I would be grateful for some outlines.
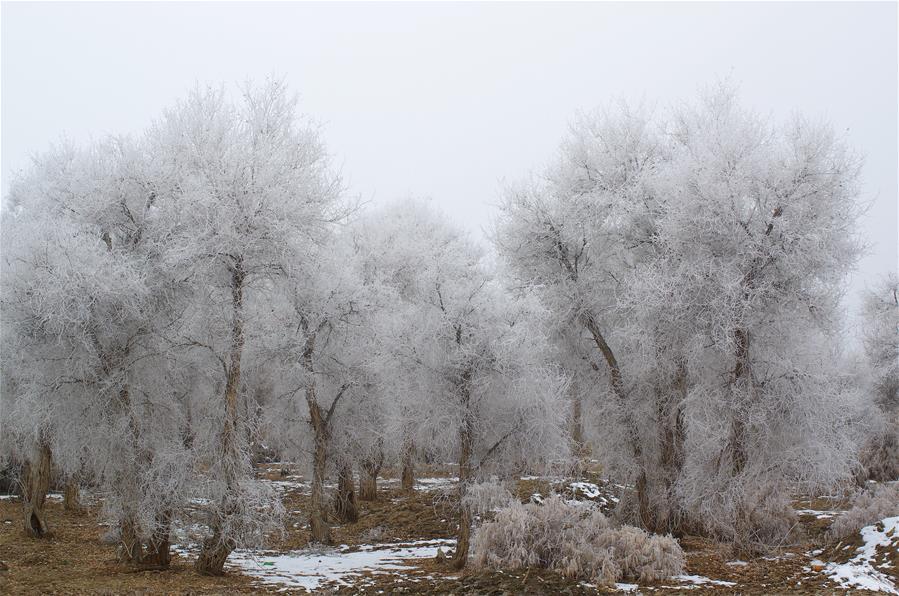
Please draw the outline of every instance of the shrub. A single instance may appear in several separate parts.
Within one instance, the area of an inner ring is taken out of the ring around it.
[[[652,535],[632,526],[614,527],[601,512],[569,504],[555,494],[542,504],[524,504],[514,503],[498,512],[494,521],[483,525],[475,535],[473,546],[473,564],[478,567],[498,568],[517,568],[538,567],[557,571],[570,578],[589,580],[601,585],[611,585],[622,579],[653,581],[681,573],[684,566],[684,555],[678,543],[672,537]]]
[[[885,518],[899,514],[899,484],[879,484],[872,489],[866,490],[858,494],[854,500],[851,508],[841,516],[837,518],[828,531],[827,538],[834,542],[855,535],[864,527],[875,523]]]

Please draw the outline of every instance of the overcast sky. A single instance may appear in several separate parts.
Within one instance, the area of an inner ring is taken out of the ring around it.
[[[727,76],[739,86],[745,104],[781,119],[796,111],[830,120],[866,158],[864,193],[873,203],[863,227],[872,248],[851,284],[849,307],[855,309],[859,290],[897,266],[897,3],[586,4],[236,3],[2,3],[2,193],[7,193],[10,176],[28,165],[29,157],[64,136],[80,143],[112,133],[138,132],[196,83],[231,84],[272,74],[284,77],[301,96],[301,108],[324,125],[324,136],[352,192],[377,202],[408,196],[428,196],[477,237],[488,226],[504,180],[516,180],[550,161],[573,113],[619,98],[654,101],[660,107],[695,98],[699,88]]]

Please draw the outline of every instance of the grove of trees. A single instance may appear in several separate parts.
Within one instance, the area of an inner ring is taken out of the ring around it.
[[[858,358],[841,299],[851,272],[862,253],[860,161],[828,127],[800,118],[779,125],[744,108],[730,88],[713,89],[693,104],[661,112],[622,105],[577,116],[551,164],[506,189],[487,246],[481,246],[426,201],[408,199],[379,207],[361,205],[349,196],[315,125],[297,113],[296,101],[280,80],[244,89],[234,102],[223,89],[197,89],[136,137],[112,137],[83,148],[63,144],[41,155],[5,196],[2,215],[0,465],[17,469],[24,504],[23,530],[38,540],[50,531],[43,508],[52,475],[61,479],[73,504],[80,485],[103,497],[102,518],[116,529],[122,560],[141,567],[167,567],[175,528],[189,528],[198,547],[196,570],[220,575],[232,550],[258,547],[283,528],[283,509],[272,487],[256,477],[253,464],[260,448],[304,464],[311,480],[309,527],[315,542],[331,542],[329,519],[355,520],[357,499],[378,499],[378,477],[385,466],[401,471],[403,489],[412,490],[418,461],[453,461],[458,539],[451,563],[463,568],[488,486],[528,474],[577,474],[588,454],[601,463],[604,474],[627,487],[615,520],[662,535],[700,534],[756,552],[781,542],[796,526],[790,495],[899,476],[899,310],[895,278],[866,298]],[[335,494],[327,494],[326,479],[337,478]]]

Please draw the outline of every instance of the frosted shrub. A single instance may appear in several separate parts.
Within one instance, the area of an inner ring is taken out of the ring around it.
[[[857,534],[864,527],[891,516],[899,515],[899,484],[894,484],[877,485],[873,490],[866,490],[857,495],[850,509],[833,523],[827,534],[828,539],[835,542]]]
[[[678,543],[671,537],[651,535],[640,529],[629,526],[613,527],[603,514],[566,503],[555,494],[542,504],[524,504],[514,503],[498,512],[495,521],[483,525],[475,535],[473,564],[477,567],[500,568],[518,568],[537,567],[557,571],[570,578],[589,580],[601,585],[611,585],[622,579],[653,581],[681,573],[684,566],[684,555]]]
[[[483,515],[492,511],[495,511],[507,506],[514,501],[513,496],[505,486],[496,479],[493,478],[487,481],[472,484],[467,489],[461,503],[463,507],[465,507],[475,515]]]
[[[899,480],[899,423],[886,424],[882,431],[872,436],[860,455],[860,459],[865,471],[867,478],[879,481]]]

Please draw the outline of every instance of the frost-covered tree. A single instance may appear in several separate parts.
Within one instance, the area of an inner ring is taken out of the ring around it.
[[[337,445],[332,442],[342,402],[363,397],[369,383],[366,365],[375,345],[370,319],[377,306],[377,295],[361,283],[352,244],[346,236],[338,236],[304,266],[294,268],[298,273],[286,296],[286,301],[276,313],[281,331],[276,337],[277,357],[290,387],[283,393],[280,420],[303,420],[305,424],[294,424],[276,431],[287,445],[302,449],[307,443],[303,438],[289,436],[311,429],[312,475],[310,523],[313,541],[330,543],[330,532],[326,519],[327,505],[324,493],[324,483],[329,454]],[[351,482],[352,464],[350,454],[345,450],[337,454],[334,462],[346,488],[346,481]]]
[[[864,299],[863,308],[864,333],[863,342],[870,377],[864,385],[872,392],[876,415],[872,421],[874,426],[869,432],[870,437],[863,448],[861,460],[867,478],[880,481],[889,481],[899,479],[899,296],[899,282],[894,275],[880,283],[876,290],[867,292]]]
[[[315,129],[297,118],[295,100],[280,82],[274,81],[257,89],[247,89],[237,104],[228,102],[222,90],[199,90],[165,114],[148,135],[148,151],[155,156],[154,173],[159,194],[165,199],[165,217],[170,226],[166,253],[167,263],[191,289],[190,308],[175,340],[176,345],[191,346],[206,356],[202,369],[220,393],[217,404],[207,412],[205,435],[198,443],[206,468],[204,490],[209,502],[208,532],[196,565],[200,573],[220,574],[227,555],[237,546],[256,544],[273,526],[266,522],[267,512],[276,511],[274,496],[252,477],[246,433],[241,432],[240,396],[243,389],[241,372],[248,356],[259,353],[265,340],[260,334],[278,284],[289,283],[291,273],[324,238],[332,221],[341,218],[339,178],[331,171],[328,157]]]
[[[160,235],[154,211],[154,193],[140,167],[139,151],[127,140],[110,140],[85,150],[63,147],[38,159],[32,171],[14,185],[8,198],[11,208],[4,218],[4,331],[14,349],[5,364],[15,380],[14,408],[22,413],[20,437],[40,452],[39,465],[27,464],[28,494],[45,493],[51,450],[58,467],[69,476],[86,465],[106,495],[105,512],[119,528],[123,553],[131,562],[164,566],[168,560],[168,519],[172,503],[184,494],[184,474],[175,474],[167,489],[157,491],[152,479],[168,475],[185,460],[178,447],[178,406],[169,386],[170,361],[161,354],[156,335],[174,321],[172,282],[160,262]],[[33,511],[25,517],[32,528],[38,520]]]
[[[547,308],[582,332],[596,350],[587,356],[608,381],[606,405],[615,414],[606,434],[627,447],[613,466],[633,478],[637,499],[633,517],[649,530],[681,530],[685,523],[741,544],[772,542],[789,526],[775,521],[790,484],[822,485],[846,476],[851,463],[850,428],[841,413],[846,397],[828,370],[838,345],[840,284],[860,252],[854,228],[857,217],[857,163],[828,129],[799,120],[780,128],[741,108],[727,89],[709,93],[698,106],[674,110],[666,120],[631,111],[583,117],[576,123],[559,159],[541,179],[510,191],[495,237],[520,284],[534,288]]]
[[[539,320],[528,302],[517,300],[494,279],[479,248],[458,231],[446,224],[441,216],[419,203],[408,202],[382,242],[394,247],[378,265],[409,300],[393,319],[394,330],[390,335],[397,360],[398,374],[414,375],[416,379],[399,383],[416,392],[407,392],[401,406],[428,439],[426,447],[458,461],[459,534],[452,564],[461,568],[467,560],[473,516],[471,486],[490,473],[508,476],[510,465],[530,456],[534,465],[558,454],[563,424],[563,410],[557,406],[565,387],[563,380],[542,361],[545,338],[542,327],[532,323],[531,317]]]
[[[857,200],[858,163],[828,127],[797,119],[779,127],[740,107],[733,93],[726,90],[709,94],[698,107],[678,111],[670,128],[671,157],[660,171],[660,194],[670,197],[658,226],[659,242],[665,249],[656,265],[670,276],[669,292],[654,295],[676,303],[685,320],[694,320],[698,336],[685,358],[692,380],[687,393],[687,456],[678,489],[688,511],[709,531],[745,545],[778,541],[791,526],[790,520],[777,517],[789,509],[788,494],[797,484],[810,490],[846,477],[851,465],[851,431],[844,416],[845,395],[839,391],[830,364],[840,346],[840,295],[845,276],[858,259],[861,247],[854,228],[861,210]]]
[[[617,469],[632,468],[643,526],[651,526],[643,443],[638,435],[643,422],[638,418],[633,395],[634,379],[627,376],[629,363],[622,331],[627,324],[627,313],[620,300],[626,277],[639,261],[653,258],[655,252],[651,239],[659,202],[648,182],[662,156],[660,141],[646,111],[624,109],[619,112],[580,115],[562,146],[558,161],[550,166],[542,177],[508,189],[493,239],[519,285],[533,289],[553,317],[562,336],[567,338],[561,354],[574,363],[585,362],[602,377],[607,389],[604,404],[616,424],[601,430],[604,446],[623,445]],[[578,377],[589,380],[591,373],[580,369]]]

